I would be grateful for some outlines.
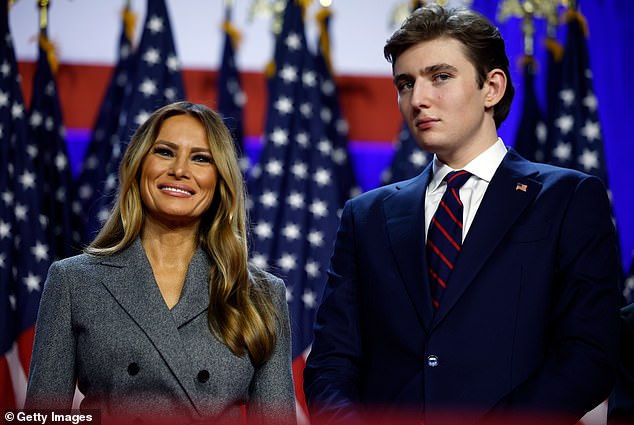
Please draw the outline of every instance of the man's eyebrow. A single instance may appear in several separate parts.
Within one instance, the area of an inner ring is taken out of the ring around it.
[[[422,70],[422,74],[426,75],[444,71],[447,72],[458,72],[458,70],[455,66],[445,63],[440,63],[438,64],[430,65]],[[409,73],[401,73],[393,76],[393,83],[395,84],[399,81],[406,79],[411,78]]]

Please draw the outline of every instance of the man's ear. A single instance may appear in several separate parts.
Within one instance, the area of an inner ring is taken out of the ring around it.
[[[487,73],[487,78],[484,83],[485,97],[485,107],[490,108],[496,105],[503,97],[507,86],[507,79],[505,74],[500,68],[495,68]]]

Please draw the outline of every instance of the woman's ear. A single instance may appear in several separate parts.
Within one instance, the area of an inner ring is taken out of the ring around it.
[[[485,102],[484,104],[486,108],[490,108],[496,105],[503,97],[507,86],[507,79],[505,74],[500,68],[496,68],[488,72],[486,81],[484,82],[485,98]]]

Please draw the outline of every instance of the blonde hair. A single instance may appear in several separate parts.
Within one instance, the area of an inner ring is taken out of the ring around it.
[[[279,313],[272,302],[272,295],[262,283],[261,273],[250,273],[248,264],[247,229],[245,203],[245,187],[233,141],[219,114],[205,106],[188,102],[176,102],[158,109],[136,130],[124,154],[119,171],[119,188],[111,214],[96,238],[85,251],[94,255],[112,255],[128,247],[140,234],[144,217],[144,207],[140,196],[139,181],[142,163],[155,141],[164,121],[174,115],[187,115],[198,119],[205,129],[211,152],[218,174],[218,180],[211,205],[202,218],[199,233],[199,244],[211,258],[210,287],[208,321],[211,332],[228,346],[234,354],[240,356],[248,354],[257,365],[263,363],[273,352],[277,336],[276,322],[279,318]]]

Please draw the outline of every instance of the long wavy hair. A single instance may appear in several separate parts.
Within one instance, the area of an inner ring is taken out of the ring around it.
[[[211,205],[202,218],[198,235],[200,247],[209,255],[211,262],[208,320],[210,331],[225,344],[237,356],[248,354],[255,364],[262,364],[274,350],[277,334],[276,322],[280,318],[272,300],[272,296],[259,279],[260,273],[251,273],[248,265],[247,224],[245,205],[245,186],[231,135],[218,114],[206,106],[183,101],[170,104],[155,111],[135,132],[126,150],[119,168],[119,187],[111,214],[94,240],[84,251],[90,254],[104,256],[117,253],[128,247],[139,236],[144,222],[145,208],[141,200],[139,184],[142,164],[151,149],[165,120],[176,115],[186,115],[196,118],[204,127],[211,152],[218,174],[218,180]]]

